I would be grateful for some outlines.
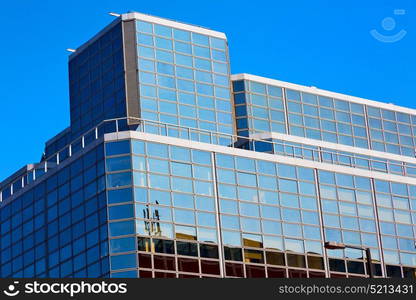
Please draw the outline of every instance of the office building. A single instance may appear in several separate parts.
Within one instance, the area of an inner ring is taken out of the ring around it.
[[[128,13],[120,16],[69,56],[70,126],[47,142],[40,162],[27,165],[0,183],[0,277],[166,277],[170,278],[215,277],[364,277],[370,276],[364,250],[349,248],[371,249],[373,276],[415,278],[416,262],[416,160],[415,156],[416,110],[246,74],[231,75],[226,34],[197,26],[137,13]],[[326,249],[325,242],[348,246],[343,249]]]

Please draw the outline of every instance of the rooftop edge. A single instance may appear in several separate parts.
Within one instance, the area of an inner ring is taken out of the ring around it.
[[[70,60],[77,56],[79,52],[80,52],[95,41],[121,21],[135,20],[139,20],[146,21],[163,25],[179,29],[186,30],[219,38],[223,39],[227,39],[225,33],[217,31],[212,30],[201,26],[189,24],[182,22],[154,16],[146,14],[135,12],[127,12],[129,13],[122,14],[102,29],[86,42],[75,48],[76,52],[69,54],[69,60]]]
[[[201,26],[189,24],[180,21],[172,20],[141,13],[135,12],[129,12],[131,13],[122,14],[121,17],[122,21],[135,19],[138,20],[146,21],[159,24],[164,25],[175,28],[180,29],[186,30],[211,36],[219,38],[226,39],[225,33],[217,31],[212,30]]]

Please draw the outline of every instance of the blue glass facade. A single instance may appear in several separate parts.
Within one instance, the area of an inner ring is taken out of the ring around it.
[[[234,134],[234,124],[232,114],[232,104],[231,100],[228,49],[227,40],[202,34],[138,20],[136,24],[137,32],[137,42],[141,117],[145,119],[187,127],[228,134]]]
[[[106,157],[107,175],[111,272],[113,277],[128,276],[136,277],[140,266],[139,277],[151,274],[153,261],[156,276],[163,274],[167,269],[167,275],[175,276],[178,271],[180,276],[195,275],[186,273],[204,273],[220,276],[220,267],[218,243],[218,234],[215,203],[212,158],[209,152],[189,149],[181,147],[170,147],[164,144],[148,143],[137,140],[124,140],[106,144]]]
[[[248,136],[255,133],[262,132],[272,132],[287,133],[283,92],[283,88],[252,81],[233,81],[233,85],[235,108],[235,112],[237,131],[238,136]]]
[[[110,255],[115,262],[111,267],[113,276],[138,275],[158,277],[157,273],[165,272],[164,276],[210,276],[197,268],[190,272],[182,267],[180,261],[187,258],[201,264],[206,258],[200,248],[209,244],[215,251],[210,261],[212,265],[220,263],[218,251],[222,251],[224,264],[215,275],[251,277],[251,272],[265,276],[269,271],[273,274],[301,274],[298,276],[325,277],[323,241],[332,241],[371,248],[376,273],[381,277],[382,260],[387,266],[389,276],[397,276],[397,272],[401,273],[399,265],[405,266],[403,272],[409,272],[412,266],[416,266],[416,251],[413,246],[416,227],[414,207],[416,186],[333,172],[220,153],[211,152],[133,139],[107,143],[106,147],[114,155],[107,155],[107,176],[110,219]],[[366,274],[362,250],[328,250],[327,254],[331,273],[335,277],[347,273],[352,277]],[[158,259],[171,261],[169,266],[152,267]],[[134,258],[128,266],[120,259],[123,255]]]
[[[250,80],[237,80],[233,82],[237,129],[238,134],[244,136],[261,132],[275,132],[367,149],[411,157],[415,157],[416,125],[416,115],[372,106],[369,104],[353,102],[326,96],[312,91],[308,92]]]
[[[228,45],[224,34],[199,27],[135,13],[123,15],[70,56],[69,69],[71,112],[71,125],[48,142],[40,162],[26,166],[0,183],[0,277],[138,277],[142,278],[243,277],[369,277],[364,251],[353,249],[330,250],[323,246],[330,241],[371,250],[374,276],[416,278],[416,160],[415,155],[416,111],[244,74],[230,76]]]
[[[126,117],[125,81],[123,48],[122,23],[120,22],[112,27],[105,33],[87,44],[70,58],[69,63],[70,105],[72,140],[81,134],[97,125],[103,120],[115,118]]]
[[[0,265],[0,277],[108,277],[109,269],[107,227],[107,218],[105,189],[104,164],[103,159],[104,155],[103,146],[99,145],[59,169],[50,172],[37,182],[12,198],[2,202],[1,210]]]

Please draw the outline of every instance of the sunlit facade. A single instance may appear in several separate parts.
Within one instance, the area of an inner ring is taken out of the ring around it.
[[[69,72],[71,123],[69,127],[47,142],[41,162],[26,166],[0,183],[0,277],[137,277],[141,278],[244,277],[300,278],[325,277],[369,277],[364,251],[353,249],[325,249],[325,241],[371,249],[373,276],[414,278],[416,269],[415,227],[416,213],[416,111],[406,108],[246,74],[231,75],[226,34],[200,27],[138,13],[123,14],[69,57]]]

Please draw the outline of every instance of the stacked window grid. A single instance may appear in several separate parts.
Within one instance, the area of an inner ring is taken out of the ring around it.
[[[416,133],[416,116],[408,114],[357,103],[299,91],[286,88],[282,88],[248,80],[233,81],[236,122],[238,134],[242,136],[262,132],[274,132],[283,133],[340,144],[401,155],[415,157]],[[279,113],[271,109],[273,102],[260,95],[264,95],[266,90],[269,98],[271,90],[278,91],[275,95],[281,97],[282,89],[285,96],[282,104],[277,104],[273,109],[280,109]],[[283,126],[287,118],[287,128]],[[275,122],[281,123],[279,126]]]
[[[286,89],[286,94],[288,117],[289,133],[298,136],[326,141],[334,143],[338,143],[363,148],[368,148],[368,143],[364,105],[345,101],[292,90]]]
[[[174,124],[228,134],[233,134],[232,108],[230,90],[228,54],[228,49],[226,40],[146,22],[137,21],[137,31],[140,102],[142,118],[157,121],[164,123]]]
[[[390,153],[414,157],[415,156],[416,134],[416,116],[384,109],[367,106],[371,145],[372,149],[380,151],[385,151]]]
[[[388,219],[385,207],[379,205],[377,199],[388,191],[372,192],[372,185],[386,187],[386,182],[380,182],[367,178],[318,170],[318,175],[311,169],[215,153],[218,211],[215,206],[211,156],[207,153],[174,146],[133,141],[132,150],[127,146],[124,154],[135,153],[124,168],[132,165],[133,175],[126,173],[126,182],[115,186],[107,176],[108,184],[115,196],[108,194],[109,200],[119,201],[121,192],[128,191],[130,218],[129,232],[132,236],[129,242],[134,260],[130,270],[113,270],[124,276],[128,271],[131,276],[156,277],[191,277],[220,276],[217,266],[208,275],[202,271],[203,261],[212,260],[211,265],[218,266],[220,251],[224,254],[223,277],[324,277],[323,241],[335,241],[371,248],[376,276],[382,276],[380,248],[386,263],[387,277],[413,277],[416,255],[409,245],[414,244],[413,229],[409,223],[414,214],[412,210],[405,211],[404,200],[394,198],[397,203],[392,214],[395,219]],[[364,254],[360,251],[342,250],[328,250],[328,266],[332,277],[367,277]],[[390,242],[385,248],[383,239],[390,238],[391,226],[383,225],[380,247],[377,217],[381,213],[380,221],[393,223],[399,235],[396,242],[401,248],[394,253]],[[114,231],[126,234],[126,220],[110,220],[110,236]],[[206,167],[204,174],[209,174],[203,188],[198,188],[201,181],[195,172],[195,167]],[[393,193],[404,197],[403,185],[391,182]],[[191,163],[192,167],[185,167],[177,181],[176,163]],[[321,235],[319,204],[322,212],[324,239]],[[414,187],[404,185],[407,194],[414,195]],[[188,261],[185,256],[194,256],[188,264],[195,266],[189,269],[183,266]],[[200,182],[191,184],[185,173]],[[210,257],[205,257],[207,251],[202,248],[210,245]],[[221,242],[217,234],[215,227],[221,228]],[[214,216],[217,212],[220,216],[220,224],[216,222]],[[166,265],[166,269],[154,269],[155,265]],[[137,251],[145,262],[141,267]],[[202,215],[209,223],[200,224]],[[201,228],[205,231],[201,241]],[[411,196],[406,201],[416,201]],[[318,176],[319,185],[313,176]],[[115,166],[121,164],[115,160]],[[109,173],[108,176],[121,173]],[[223,243],[223,249],[217,249]],[[118,209],[125,210],[121,205]]]
[[[381,276],[381,265],[376,263],[381,261],[378,238],[377,223],[373,205],[374,201],[371,179],[362,177],[323,171],[319,171],[319,186],[326,241],[342,243],[363,247],[369,247],[376,267],[377,275]],[[346,272],[354,274],[365,274],[364,254],[361,250],[328,250],[328,255],[332,258],[330,268],[332,275],[337,276],[336,272]],[[345,269],[345,261],[335,259],[335,258],[348,258]]]
[[[106,160],[108,174],[107,178],[109,187],[116,188],[109,191],[109,209],[111,245],[126,242],[117,238],[119,233],[123,235],[130,234],[131,251],[139,251],[138,262],[132,260],[131,269],[138,265],[140,277],[164,277],[220,276],[217,230],[211,157],[211,153],[163,145],[133,141],[132,146],[133,156],[126,155],[110,157]],[[111,258],[111,267],[114,272],[112,276],[121,276],[129,272],[132,277],[136,276],[137,270],[129,270],[125,268],[123,256],[133,254],[121,254]],[[129,195],[128,200],[129,204],[112,203],[120,200],[119,193],[125,193],[126,189]],[[114,173],[119,168],[133,170],[133,179],[129,178],[125,171]],[[121,178],[122,174],[126,174],[125,178],[120,181],[113,178]],[[107,149],[117,147],[107,143]],[[123,261],[121,268],[116,262]],[[118,251],[111,250],[113,255]],[[131,196],[134,195],[134,205]],[[131,229],[125,231],[126,226]],[[134,187],[132,191],[132,180]]]
[[[411,192],[415,190],[414,186],[348,175],[319,171],[320,191],[326,240],[346,243],[371,248],[372,258],[376,261],[380,261],[380,255],[379,250],[381,245],[383,260],[386,265],[386,276],[391,277],[398,277],[405,276],[416,263],[415,236],[412,219],[414,223],[414,206]],[[330,250],[327,254],[333,258],[343,256],[355,259],[362,259],[363,255],[360,251],[350,251]],[[331,271],[337,272],[345,270],[344,263],[332,258],[333,263]],[[375,263],[377,272],[381,273],[380,266]],[[364,275],[364,267],[360,266],[358,270]],[[378,242],[376,235],[382,238]],[[376,191],[374,195],[373,189],[374,185]]]
[[[416,164],[401,161],[385,159],[373,156],[363,155],[344,151],[340,151],[322,147],[308,145],[281,140],[272,139],[274,140],[252,141],[239,147],[256,151],[272,153],[305,159],[325,162],[381,172],[395,174],[405,176],[416,177]],[[52,170],[64,161],[82,149],[82,138],[85,147],[106,132],[112,132],[117,130],[113,122],[111,127],[106,124],[98,127],[97,135],[95,129],[91,130],[71,144],[54,155],[50,156],[46,161],[36,164],[34,168],[19,178],[13,179],[13,182],[2,189],[0,199],[3,201],[15,193],[26,187],[43,176],[46,171]],[[175,125],[167,126],[164,124],[145,124],[146,132],[163,135],[179,137],[209,143],[224,145],[230,145],[229,135],[214,135],[209,131],[201,131],[198,129],[189,130],[187,127],[183,128]],[[124,119],[118,123],[118,129],[124,130]]]
[[[285,133],[287,132],[286,127],[285,112],[282,88],[251,81],[233,81],[233,87],[235,108],[235,112],[237,131],[237,135],[242,136],[248,136],[250,132],[251,134],[261,132],[274,132]]]
[[[84,132],[90,129],[95,125],[104,120],[120,117],[124,117],[126,113],[123,45],[121,27],[120,23],[89,45],[73,58],[69,62],[70,99],[71,117],[71,128],[72,140]]]
[[[216,154],[218,191],[221,220],[222,239],[224,246],[226,269],[226,276],[241,277],[324,277],[324,264],[322,254],[322,242],[314,179],[314,170],[305,168],[301,168],[238,157]]]
[[[381,241],[383,246],[383,253],[386,264],[393,265],[399,264],[406,266],[412,266],[416,264],[416,250],[415,246],[416,234],[416,228],[414,225],[416,221],[416,187],[404,184],[377,180],[375,182],[375,191],[378,215],[380,226]],[[397,266],[390,266],[391,270],[400,268]]]

